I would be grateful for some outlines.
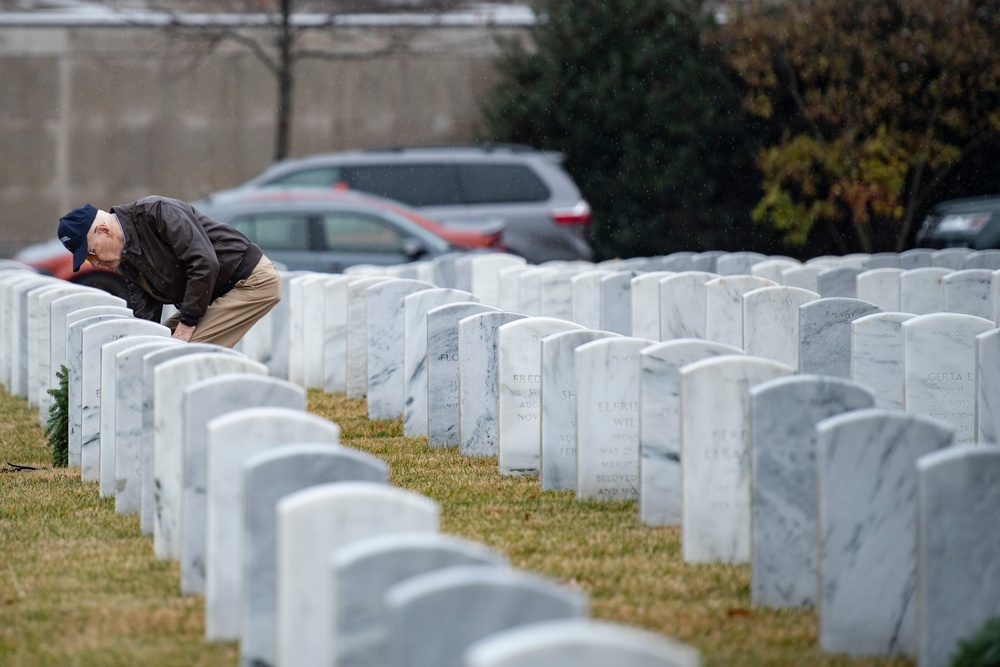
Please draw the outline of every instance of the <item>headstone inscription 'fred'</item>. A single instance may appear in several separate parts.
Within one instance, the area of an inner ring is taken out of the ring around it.
[[[499,366],[499,470],[505,474],[538,474],[540,460],[540,440],[541,340],[546,336],[563,331],[582,330],[582,326],[563,320],[536,317],[520,320],[503,325],[498,330]]]
[[[956,443],[961,444],[975,443],[976,377],[976,336],[994,329],[990,320],[962,314],[936,313],[913,318],[903,323],[904,340],[905,404],[907,412],[925,415],[948,423],[956,429]]]
[[[680,369],[693,362],[722,355],[742,355],[743,351],[732,346],[695,339],[679,339],[648,346],[641,351],[640,406],[640,488],[639,511],[640,521],[648,525],[679,525],[681,521],[681,450]]]
[[[576,376],[574,351],[579,346],[600,339],[619,336],[611,332],[588,330],[574,330],[553,334],[542,339],[541,344],[541,485],[544,490],[576,489],[577,450],[576,445]]]
[[[682,551],[685,562],[746,562],[750,560],[751,538],[751,473],[750,388],[761,382],[792,374],[794,369],[779,363],[759,358],[732,355],[698,361],[681,369],[682,511]]]
[[[637,500],[639,496],[639,441],[641,350],[654,342],[646,339],[622,337],[600,340],[582,345],[575,350],[577,421],[576,435],[577,473],[577,500]]]

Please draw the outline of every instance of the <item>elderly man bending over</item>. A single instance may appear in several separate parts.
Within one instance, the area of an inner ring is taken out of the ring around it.
[[[72,210],[59,220],[58,238],[73,255],[73,268],[76,272],[85,261],[117,271],[127,282],[130,305],[136,317],[161,322],[163,304],[174,304],[178,310],[165,322],[176,339],[193,342],[207,342],[231,347],[281,299],[281,282],[277,271],[258,246],[237,230],[204,216],[188,203],[160,196],[148,196],[133,203],[113,207],[108,211],[100,210],[88,204]]]

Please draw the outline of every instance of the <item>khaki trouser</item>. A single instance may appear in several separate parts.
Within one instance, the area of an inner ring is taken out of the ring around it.
[[[240,281],[228,292],[212,302],[196,327],[191,342],[201,342],[212,343],[231,348],[240,340],[253,325],[263,317],[281,300],[281,280],[278,272],[265,255],[246,279]],[[165,323],[173,332],[179,322],[180,314],[175,312]]]

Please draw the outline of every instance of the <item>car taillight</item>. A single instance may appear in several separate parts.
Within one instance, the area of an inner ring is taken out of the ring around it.
[[[554,209],[551,214],[553,219],[557,224],[564,225],[581,225],[589,223],[591,212],[591,208],[585,200],[581,199],[577,204],[570,208],[560,209]]]

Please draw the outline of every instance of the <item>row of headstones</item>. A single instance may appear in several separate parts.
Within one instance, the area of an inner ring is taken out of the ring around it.
[[[212,345],[176,343],[163,326],[134,319],[112,300],[103,306],[87,306],[53,317],[64,325],[52,339],[65,338],[71,373],[71,420],[79,440],[70,442],[72,457],[80,460],[82,476],[98,481],[101,496],[114,495],[117,512],[140,514],[143,533],[152,534],[156,557],[181,560],[181,593],[205,595],[207,637],[212,640],[240,640],[242,664],[325,665],[496,665],[550,664],[697,665],[700,659],[694,650],[650,632],[587,619],[587,598],[578,592],[508,566],[502,556],[480,545],[437,534],[438,506],[427,498],[386,486],[388,472],[383,462],[340,445],[337,425],[305,412],[305,391],[293,383],[267,376],[267,367],[236,352]],[[56,286],[34,274],[0,272],[0,303],[31,304],[32,317],[18,318],[19,329],[41,318],[33,297]],[[93,289],[75,289],[73,298],[92,297]],[[13,337],[4,326],[4,351]]]
[[[703,452],[685,467],[684,525],[705,526],[705,536],[684,530],[686,559],[744,560],[752,550],[755,564],[790,551],[763,530],[750,536],[751,506],[756,527],[767,525],[770,513],[759,519],[755,499],[778,496],[789,475],[771,477],[764,483],[749,483],[749,454],[767,456],[767,448],[748,443],[747,389],[771,376],[790,373],[792,369],[759,359],[729,360],[686,367],[700,357],[744,352],[705,341],[682,340],[656,346],[648,340],[612,340],[613,332],[592,331],[563,320],[524,317],[477,303],[474,298],[412,280],[311,275],[292,279],[293,283],[346,286],[349,295],[354,287],[363,305],[353,311],[376,313],[383,326],[374,336],[369,327],[366,366],[379,377],[393,368],[427,367],[429,424],[437,407],[458,407],[460,449],[467,454],[498,454],[502,471],[510,473],[541,471],[543,488],[562,488],[567,478],[581,497],[633,497],[638,492],[643,514],[668,513],[640,491],[649,488],[669,489],[661,497],[678,498],[679,447],[657,448],[651,441],[678,432]],[[851,299],[821,299],[814,293],[799,306],[788,289],[772,285],[770,302],[784,307],[783,317],[769,311],[753,318],[763,323],[804,322],[807,335],[780,339],[784,345],[805,352],[803,359],[819,358],[818,371],[827,376],[872,364],[886,375],[885,359],[866,359],[864,354],[850,355],[851,348],[884,347],[887,327],[897,343],[896,393],[886,394],[901,407],[907,396],[910,414],[875,413],[851,415],[876,433],[897,418],[933,433],[946,426],[921,418],[920,412],[932,413],[936,420],[958,421],[960,442],[973,442],[975,395],[995,396],[996,373],[976,372],[976,344],[983,365],[996,369],[998,339],[990,321],[958,313],[918,317],[878,313],[878,307]],[[831,597],[820,599],[824,649],[851,652],[917,652],[912,604],[895,614],[875,613],[898,624],[864,624],[867,640],[849,632],[837,639],[838,626],[858,627],[857,608],[868,603],[843,594],[834,608]],[[771,576],[766,566],[754,567],[756,587],[787,591],[783,598],[761,604],[814,604],[817,569],[825,582],[848,578],[834,557],[823,571],[815,554],[804,562],[807,595],[789,584],[804,568],[781,568]],[[788,409],[786,396],[764,412],[812,416],[785,445],[798,453],[799,477],[816,477],[815,438],[802,440],[827,415]],[[847,526],[858,517],[812,511],[820,505],[814,482],[804,504],[799,495],[786,501],[796,514],[812,518],[811,527],[795,534],[798,552],[811,552],[817,513]],[[426,334],[427,356],[414,364],[399,356],[373,371],[372,358],[401,338],[403,353]],[[863,401],[818,399],[818,405],[835,413],[875,404],[876,397],[866,388]],[[448,390],[433,390],[436,361],[459,367],[457,384],[449,372]],[[560,419],[545,409],[559,404],[545,396],[570,397],[557,436],[548,438],[546,428]],[[677,418],[683,392],[678,379],[689,374],[691,387],[705,386],[701,402],[696,389],[688,388],[683,421]],[[828,482],[831,488],[850,490],[856,471],[842,471]],[[938,617],[929,611],[922,616],[930,625],[920,638],[929,642],[940,635]],[[655,419],[656,413],[676,415],[637,439],[636,428]],[[915,571],[900,563],[914,563],[915,544],[911,538],[907,559],[882,563],[894,571]],[[479,450],[464,437],[467,412],[477,416],[469,421],[470,433],[487,433]],[[404,406],[389,410],[381,419],[405,414],[404,424],[412,425],[409,395]],[[914,487],[912,461],[902,465],[900,485]],[[963,629],[982,617],[982,609],[963,605],[970,613]],[[913,531],[915,506],[899,521]],[[647,387],[651,405],[644,407],[638,387]],[[801,376],[795,379],[829,384],[830,378]],[[879,568],[866,561],[860,571],[869,576]],[[810,395],[810,388],[794,387],[790,395]],[[903,363],[904,339],[909,345],[909,368]],[[437,336],[452,343],[438,348],[430,342]],[[937,447],[947,443],[924,434],[920,436]],[[954,646],[954,635],[942,639],[937,646]],[[323,297],[302,300],[314,310]],[[937,607],[954,618],[954,604]],[[740,389],[741,395],[725,394],[727,386]],[[679,514],[680,500],[672,501],[674,515]],[[914,458],[924,451],[917,447],[908,451]],[[984,410],[992,426],[997,416]],[[470,300],[447,305],[449,298]],[[978,531],[969,535],[984,544]],[[441,299],[447,304],[426,309]],[[997,543],[986,540],[987,552]],[[888,483],[879,475],[874,484]],[[727,366],[745,367],[733,373]],[[934,610],[934,600],[923,605]],[[896,591],[907,600],[908,591]]]

